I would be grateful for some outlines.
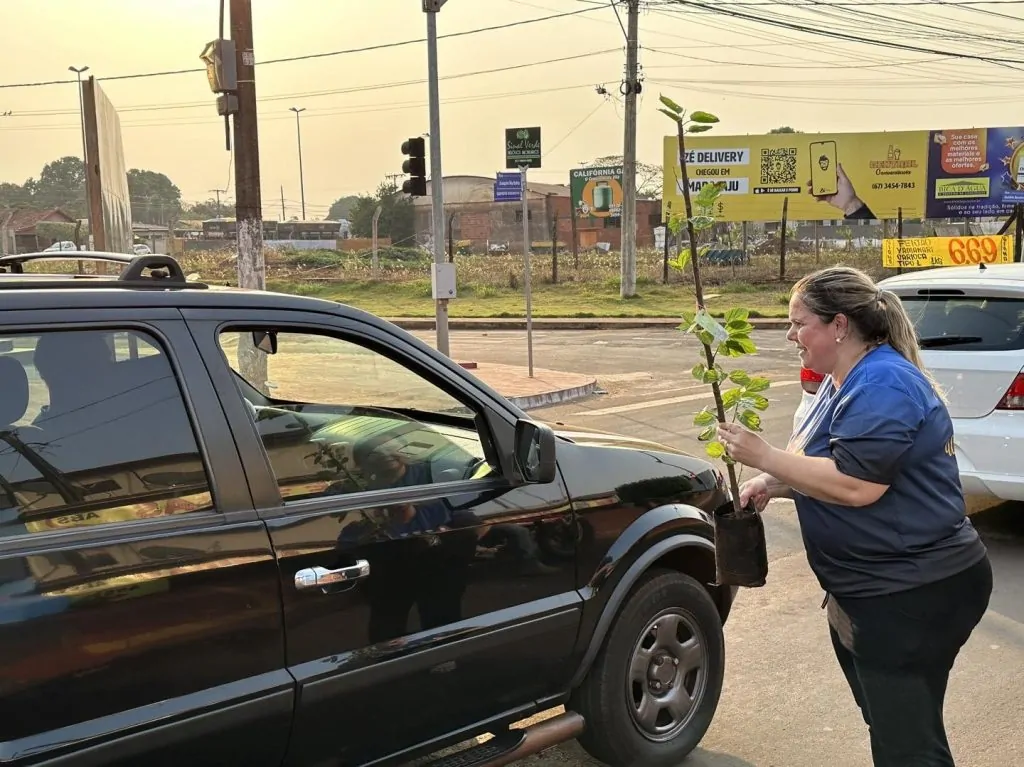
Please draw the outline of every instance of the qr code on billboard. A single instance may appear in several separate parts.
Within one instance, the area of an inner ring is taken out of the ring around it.
[[[797,183],[797,150],[794,146],[789,148],[762,148],[761,153],[761,185],[792,185]]]

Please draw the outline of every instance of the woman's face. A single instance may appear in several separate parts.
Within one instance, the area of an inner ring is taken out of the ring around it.
[[[836,363],[839,344],[837,342],[837,330],[834,323],[825,323],[816,315],[808,310],[798,295],[794,295],[790,300],[789,311],[790,328],[786,338],[797,346],[802,366],[822,375],[831,374]]]

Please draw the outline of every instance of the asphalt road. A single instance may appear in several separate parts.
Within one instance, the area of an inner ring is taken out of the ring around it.
[[[819,587],[807,566],[794,509],[790,501],[773,502],[765,514],[770,561],[768,586],[741,592],[726,628],[727,664],[725,686],[717,716],[701,747],[684,764],[690,767],[864,767],[871,764],[866,730],[831,651]],[[697,451],[692,415],[709,399],[688,375],[697,360],[695,344],[677,331],[624,331],[534,333],[535,366],[595,374],[606,394],[534,412],[539,417],[638,436]],[[1011,767],[1024,764],[1024,730],[1019,725],[1024,709],[1024,602],[1017,595],[1024,591],[1024,509],[1002,506],[973,517],[989,548],[995,572],[995,589],[990,610],[962,653],[952,675],[946,705],[947,727],[958,763],[971,767]],[[762,351],[746,363],[747,372],[765,374],[773,380],[764,436],[775,445],[785,444],[801,388],[793,383],[800,368],[781,331],[762,331],[754,336]],[[460,332],[452,335],[452,352],[462,359],[526,365],[524,332]],[[575,744],[558,747],[528,761],[542,766],[596,764]]]

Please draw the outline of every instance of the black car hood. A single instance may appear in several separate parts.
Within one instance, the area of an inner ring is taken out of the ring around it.
[[[587,446],[614,447],[682,456],[690,458],[695,458],[684,451],[649,440],[603,431],[585,428],[570,424],[546,422],[549,427],[553,429],[557,437],[575,444]]]

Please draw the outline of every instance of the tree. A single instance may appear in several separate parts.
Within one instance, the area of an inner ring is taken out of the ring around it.
[[[6,182],[0,184],[0,209],[7,208],[18,208],[28,206],[31,202],[31,193],[24,186],[13,183]]]
[[[155,224],[167,224],[178,218],[181,212],[181,191],[165,174],[151,171],[132,168],[127,173],[127,180],[132,206],[133,220]]]
[[[66,156],[46,164],[43,168],[38,179],[29,179],[23,187],[30,195],[32,207],[38,209],[60,208],[74,218],[84,218],[88,216],[85,203],[85,179],[84,166],[80,158],[73,156]]]
[[[327,219],[336,221],[342,219],[349,220],[351,216],[352,210],[360,198],[356,195],[344,196],[336,200],[331,206],[327,215]]]
[[[663,188],[663,166],[636,162],[636,192],[638,199],[661,200]],[[624,159],[622,155],[602,156],[585,164],[584,167],[613,167],[623,165]]]
[[[771,129],[768,134],[787,134],[800,133],[803,131],[798,131],[788,126],[783,126]]]
[[[230,217],[233,213],[233,206],[223,203],[219,205],[216,200],[211,198],[205,201],[186,206],[181,213],[181,218],[200,220],[204,220],[222,217]]]
[[[350,218],[352,234],[356,237],[372,237],[372,220],[377,206],[381,205],[382,211],[378,224],[379,235],[390,237],[393,244],[411,246],[415,235],[414,206],[411,198],[401,193],[400,188],[392,182],[386,181],[379,185],[374,195],[363,195],[358,197],[351,210]]]

